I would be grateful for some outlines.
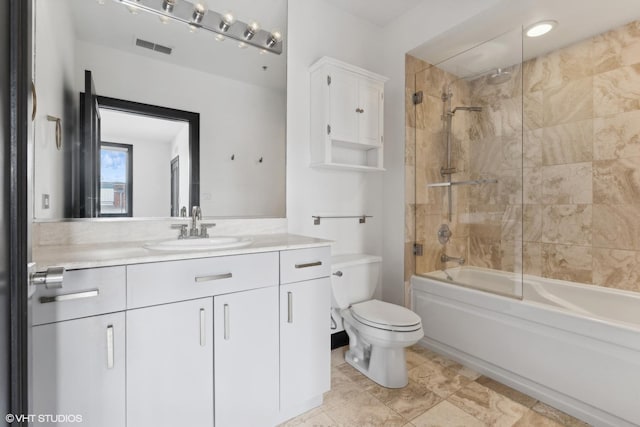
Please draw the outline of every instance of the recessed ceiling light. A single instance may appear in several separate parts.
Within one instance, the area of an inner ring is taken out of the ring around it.
[[[553,20],[544,20],[546,21],[541,21],[533,24],[526,28],[525,31],[526,36],[532,38],[541,36],[550,32],[556,25],[557,27],[558,22]]]

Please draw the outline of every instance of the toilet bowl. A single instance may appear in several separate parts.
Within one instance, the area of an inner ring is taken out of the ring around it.
[[[407,385],[408,379],[405,355],[405,348],[418,342],[424,335],[420,317],[409,309],[371,298],[378,284],[380,257],[359,254],[336,256],[332,257],[332,305],[341,315],[345,330],[349,337],[349,349],[345,354],[345,359],[349,364],[380,385],[390,388],[401,388]]]

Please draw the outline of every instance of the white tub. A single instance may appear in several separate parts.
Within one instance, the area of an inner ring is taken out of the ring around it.
[[[523,276],[475,267],[462,267],[446,271],[455,281],[461,280],[474,288],[452,284],[442,271],[412,278],[413,308],[421,316],[425,335],[422,344],[596,426],[640,426],[640,294],[531,276]],[[523,300],[514,298],[522,290]]]

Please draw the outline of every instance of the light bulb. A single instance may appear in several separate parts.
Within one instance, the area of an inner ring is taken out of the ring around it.
[[[271,48],[276,45],[276,44],[282,40],[282,35],[279,31],[275,31],[273,32],[272,32],[268,39],[266,43],[267,47]]]
[[[192,21],[196,23],[196,24],[200,24],[202,20],[208,9],[205,3],[201,1],[195,4],[193,13],[192,17]]]
[[[525,31],[526,36],[532,38],[541,36],[549,32],[558,24],[557,21],[549,20],[541,21],[534,24],[526,28]]]
[[[225,13],[221,15],[221,21],[219,25],[219,29],[224,32],[226,32],[229,28],[229,27],[235,23],[235,19],[234,15],[230,12],[225,12]]]
[[[246,40],[251,40],[259,30],[260,26],[257,21],[253,21],[249,24],[248,24],[243,34]]]
[[[172,13],[174,9],[176,1],[177,0],[163,0],[162,7],[164,11],[168,13]]]

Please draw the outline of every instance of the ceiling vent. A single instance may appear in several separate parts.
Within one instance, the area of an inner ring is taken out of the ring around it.
[[[135,41],[136,46],[137,46],[151,50],[161,53],[169,55],[172,53],[172,48],[162,45],[151,42],[138,38],[136,38],[136,43]]]

